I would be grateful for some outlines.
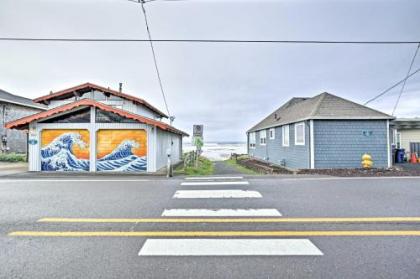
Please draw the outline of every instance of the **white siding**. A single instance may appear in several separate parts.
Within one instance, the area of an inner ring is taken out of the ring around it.
[[[155,119],[161,119],[161,117],[157,114],[148,108],[142,105],[138,105],[129,100],[124,99],[116,96],[112,96],[108,98],[101,92],[95,90],[92,97],[92,93],[86,93],[82,96],[77,99],[86,99],[90,98],[107,105],[121,109],[140,115],[150,118]],[[71,98],[63,100],[52,100],[49,105],[49,109],[71,103],[77,100],[75,97],[71,97]]]
[[[401,148],[402,148],[406,150],[406,152],[410,152],[410,142],[420,142],[420,129],[409,129],[405,130],[398,130],[398,133],[401,133]]]
[[[156,148],[157,146],[156,157],[157,161],[156,170],[166,167],[167,163],[167,151],[169,147],[171,150],[171,156],[172,164],[176,164],[176,163],[180,162],[182,154],[181,153],[181,136],[158,129],[157,132],[157,143]],[[173,145],[170,143],[173,142]]]

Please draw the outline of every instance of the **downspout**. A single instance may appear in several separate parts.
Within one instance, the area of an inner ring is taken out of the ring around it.
[[[387,127],[387,157],[388,163],[387,161],[388,168],[390,168],[392,167],[391,152],[390,143],[391,145],[390,140],[390,122],[388,119],[386,123]]]

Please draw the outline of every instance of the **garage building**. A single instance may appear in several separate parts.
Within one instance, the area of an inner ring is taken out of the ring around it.
[[[170,151],[172,164],[180,163],[182,154],[182,138],[187,134],[163,122],[162,119],[169,117],[142,99],[111,89],[89,83],[80,85],[53,93],[34,99],[34,102],[48,106],[48,110],[7,123],[5,128],[24,130],[28,130],[29,156],[29,171],[36,171],[131,171],[156,172],[166,167],[167,161],[167,155]]]

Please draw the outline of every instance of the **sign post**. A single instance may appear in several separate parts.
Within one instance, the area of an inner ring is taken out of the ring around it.
[[[193,144],[196,148],[196,158],[195,163],[196,167],[198,167],[198,163],[199,157],[202,152],[203,140],[203,125],[193,125]]]

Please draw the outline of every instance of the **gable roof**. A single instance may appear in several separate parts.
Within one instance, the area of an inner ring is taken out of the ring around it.
[[[257,124],[247,131],[250,132],[264,129],[306,120],[314,119],[333,120],[365,120],[394,119],[394,117],[381,112],[334,95],[325,92],[311,98],[293,98],[278,109],[269,115]]]
[[[33,101],[37,103],[44,103],[50,100],[60,100],[68,98],[75,95],[73,93],[79,93],[83,94],[92,91],[90,90],[95,90],[112,95],[131,101],[137,104],[143,105],[148,108],[162,117],[168,118],[168,116],[164,113],[144,100],[140,98],[124,93],[108,88],[91,83],[88,82],[83,84],[66,89],[55,92],[47,95],[36,98]]]
[[[74,102],[32,115],[25,117],[6,123],[5,127],[9,129],[27,129],[28,124],[34,121],[37,121],[68,112],[81,107],[95,107],[105,111],[114,113],[126,118],[135,120],[141,123],[150,125],[155,126],[163,130],[171,132],[185,136],[188,136],[188,134],[169,125],[163,122],[152,119],[109,106],[91,99],[83,99],[78,101]]]
[[[10,93],[1,89],[0,90],[0,101],[14,104],[26,107],[35,108],[41,110],[45,110],[48,108],[42,104],[38,104],[32,101],[31,99],[16,95]]]

